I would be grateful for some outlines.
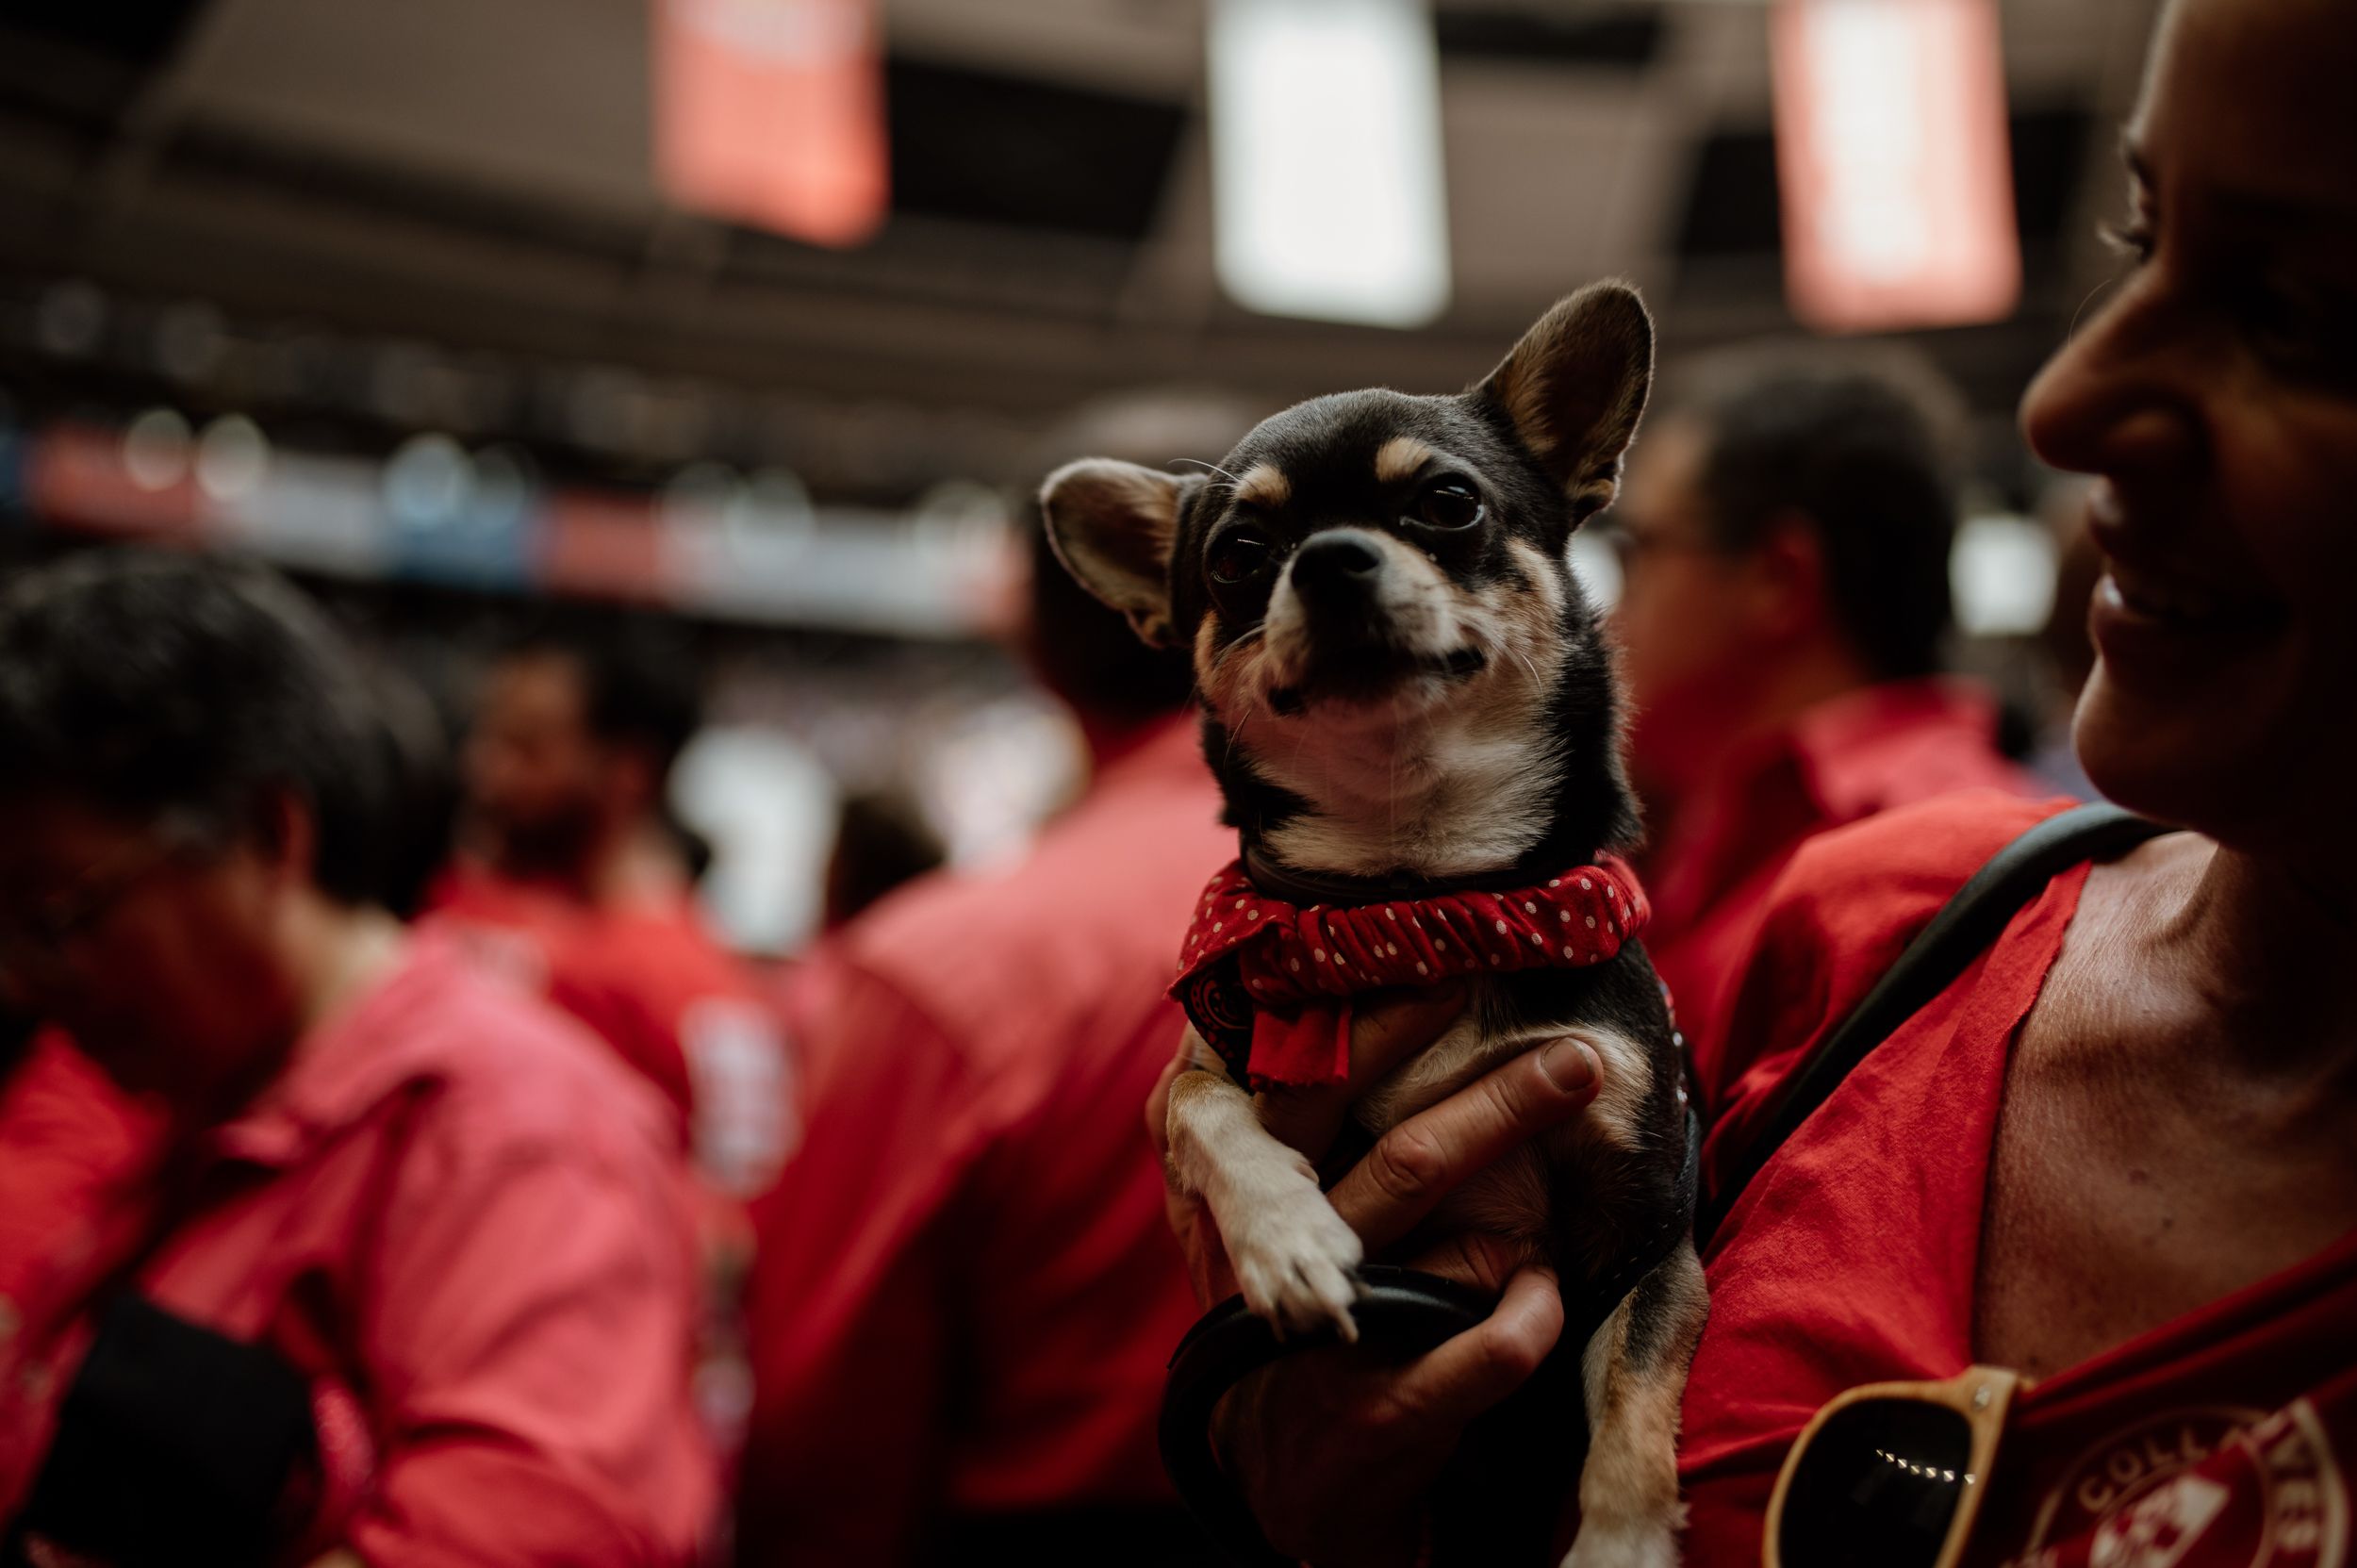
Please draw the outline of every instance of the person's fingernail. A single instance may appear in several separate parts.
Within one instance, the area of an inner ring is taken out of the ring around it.
[[[1566,1094],[1583,1092],[1596,1080],[1598,1065],[1591,1050],[1580,1041],[1559,1040],[1546,1048],[1541,1056],[1541,1068],[1558,1089]]]

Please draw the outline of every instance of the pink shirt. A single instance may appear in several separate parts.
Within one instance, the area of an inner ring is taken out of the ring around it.
[[[18,1503],[38,1466],[90,1329],[70,1304],[139,1249],[164,1212],[166,1235],[137,1268],[140,1289],[163,1308],[232,1337],[270,1344],[313,1378],[337,1517],[320,1521],[321,1542],[347,1543],[375,1568],[450,1564],[661,1565],[691,1561],[715,1502],[715,1477],[686,1393],[696,1294],[684,1182],[666,1110],[652,1093],[566,1019],[476,975],[449,943],[420,937],[398,971],[346,1014],[312,1032],[280,1078],[237,1120],[200,1135],[186,1173],[130,1206],[79,1215],[27,1291],[38,1305],[26,1317],[64,1327],[0,1345],[0,1520]]]
[[[978,1515],[1172,1501],[1153,1444],[1165,1360],[1197,1312],[1164,1211],[1161,1170],[1141,1117],[1146,1097],[1179,1038],[1184,1015],[1163,994],[1204,880],[1236,850],[1190,720],[1170,719],[1105,768],[1090,796],[1047,832],[1027,861],[999,874],[932,877],[882,902],[793,976],[784,1002],[811,1071],[806,1140],[774,1193],[756,1207],[762,1240],[748,1307],[757,1391],[738,1506],[743,1561],[862,1568],[901,1561],[934,1512]]]
[[[423,929],[454,933],[472,957],[583,1021],[673,1104],[677,1133],[711,1187],[733,1199],[749,1197],[773,1180],[795,1134],[790,1071],[772,1007],[749,966],[719,943],[687,897],[619,900],[593,906],[554,889],[461,863],[445,871],[432,893]]]

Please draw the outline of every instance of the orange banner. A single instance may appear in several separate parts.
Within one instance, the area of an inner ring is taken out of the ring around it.
[[[889,190],[877,0],[651,0],[655,174],[666,196],[684,208],[825,245],[850,246],[869,238],[885,219]]]
[[[2004,319],[2014,309],[2020,292],[2019,243],[2013,207],[2003,71],[1996,0],[1776,0],[1771,27],[1788,298],[1796,316],[1821,331],[1850,332],[1970,324]]]

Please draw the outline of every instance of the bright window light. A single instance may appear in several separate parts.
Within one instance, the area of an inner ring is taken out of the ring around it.
[[[2042,631],[2052,612],[2056,597],[2057,553],[2052,536],[2045,526],[2031,518],[1990,512],[1967,518],[1958,529],[1953,544],[1950,569],[1956,622],[1971,637],[2031,635]]]
[[[2004,84],[1996,0],[1780,0],[1771,15],[1776,137],[1784,217],[1788,291],[1796,316],[1821,330],[1852,333],[2002,321],[2014,309],[2020,290],[2020,261],[2011,187]]]
[[[1426,0],[1211,0],[1209,50],[1216,266],[1221,284],[1241,305],[1269,314],[1401,327],[1426,324],[1446,308],[1450,289],[1436,46]]]

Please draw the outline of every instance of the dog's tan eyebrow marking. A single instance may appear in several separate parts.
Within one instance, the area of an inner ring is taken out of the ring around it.
[[[1284,472],[1268,462],[1262,461],[1250,466],[1237,480],[1233,488],[1233,498],[1237,503],[1273,509],[1281,507],[1290,500],[1291,490],[1290,481]]]
[[[1436,454],[1426,443],[1412,436],[1398,436],[1388,440],[1376,452],[1374,461],[1376,478],[1380,484],[1394,484],[1409,478]]]

